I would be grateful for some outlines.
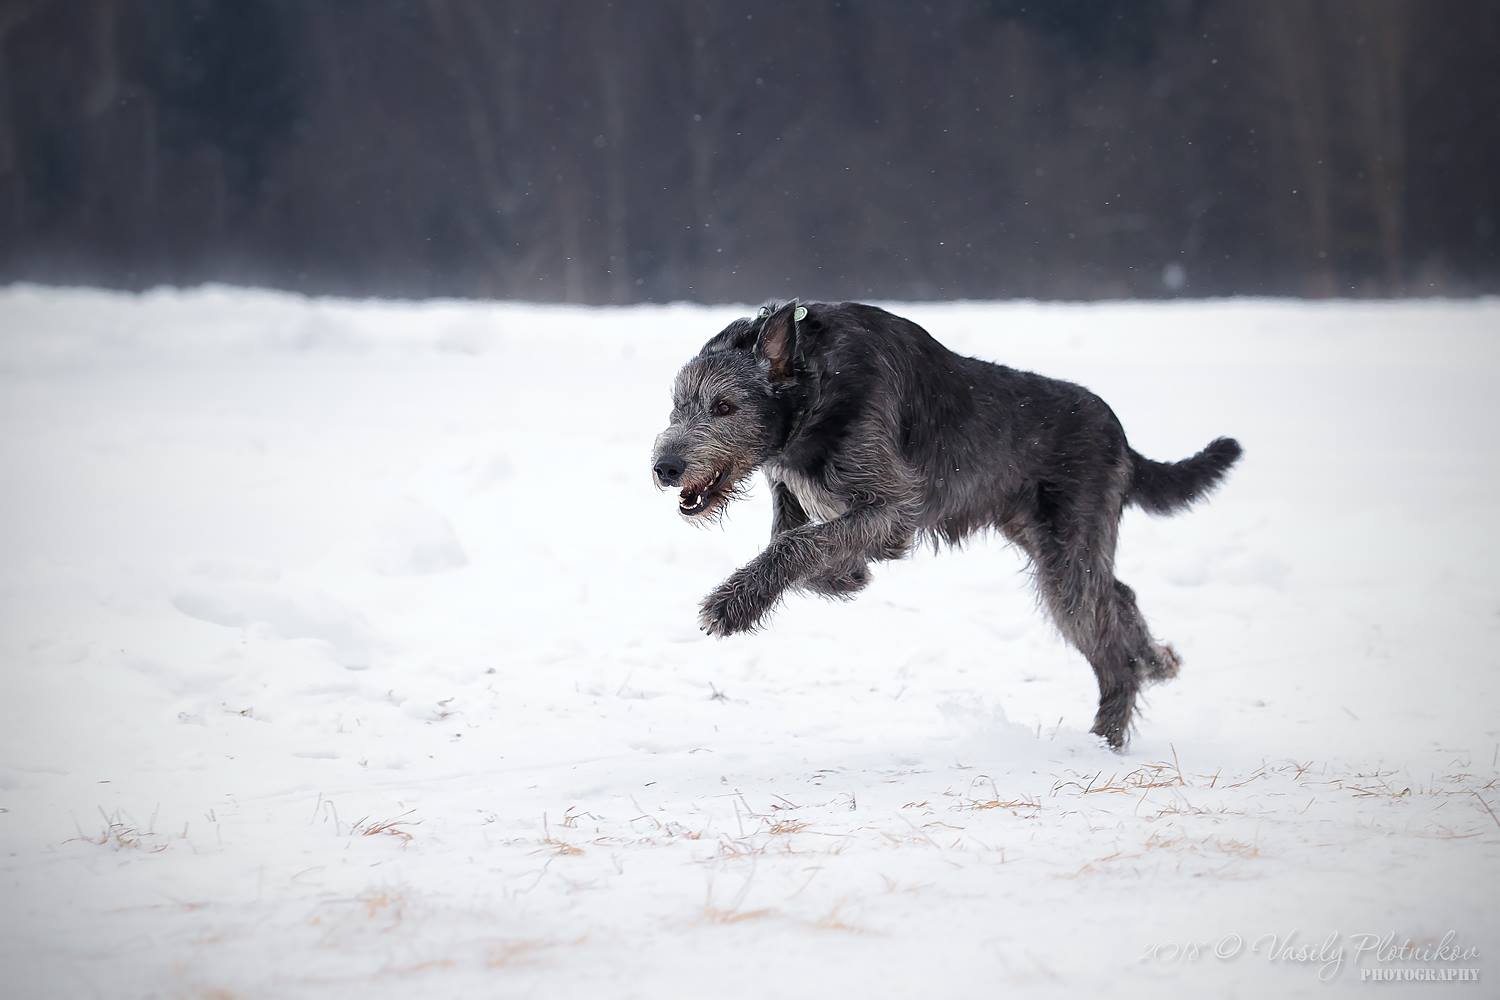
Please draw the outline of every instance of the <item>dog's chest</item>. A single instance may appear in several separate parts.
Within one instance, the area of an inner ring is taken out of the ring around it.
[[[846,512],[847,506],[818,481],[796,470],[776,464],[770,464],[764,469],[771,482],[783,484],[792,494],[806,513],[812,518],[819,521],[827,521],[840,516]]]

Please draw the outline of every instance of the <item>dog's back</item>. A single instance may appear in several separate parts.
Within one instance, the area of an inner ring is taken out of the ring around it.
[[[1204,496],[1240,456],[1238,443],[1220,437],[1197,455],[1178,463],[1154,462],[1131,450],[1115,412],[1098,396],[1080,385],[961,355],[949,350],[917,324],[875,306],[847,303],[808,307],[806,360],[819,376],[819,409],[824,427],[863,423],[866,429],[888,434],[897,453],[920,475],[923,504],[922,528],[953,543],[979,527],[1001,527],[1018,513],[1016,503],[1031,500],[1028,484],[1048,483],[1050,488],[1070,491],[1125,483],[1124,499],[1157,514],[1171,513]]]

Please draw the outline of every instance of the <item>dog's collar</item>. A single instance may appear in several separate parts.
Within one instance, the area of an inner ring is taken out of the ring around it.
[[[807,307],[799,305],[795,310],[793,316],[794,322],[800,322],[806,319],[808,312]],[[772,311],[769,306],[763,305],[759,310],[756,318],[759,320],[764,320],[770,316]]]

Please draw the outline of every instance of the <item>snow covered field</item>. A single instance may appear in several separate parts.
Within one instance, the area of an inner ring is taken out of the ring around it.
[[[763,543],[770,519],[763,485],[717,530],[693,530],[648,483],[649,444],[666,419],[671,374],[734,310],[692,307],[591,310],[500,305],[348,303],[222,289],[129,296],[18,287],[0,293],[0,956],[7,997],[868,996],[1433,995],[1433,983],[1367,984],[1367,971],[1479,969],[1454,995],[1492,995],[1500,975],[1500,531],[1495,530],[1500,302],[1436,304],[912,305],[901,309],[955,349],[1086,383],[1112,404],[1140,452],[1182,458],[1219,433],[1238,436],[1247,456],[1211,504],[1171,520],[1126,514],[1119,573],[1186,664],[1179,681],[1152,690],[1131,751],[1113,756],[1087,736],[1096,694],[1091,672],[1036,613],[1019,558],[997,541],[886,566],[852,605],[793,598],[765,634],[713,642],[695,631],[695,602]],[[1448,951],[1414,963],[1390,952],[1448,936]]]

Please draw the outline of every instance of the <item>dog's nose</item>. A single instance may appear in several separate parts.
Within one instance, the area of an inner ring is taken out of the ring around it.
[[[658,482],[663,486],[669,487],[678,485],[685,470],[685,462],[680,456],[668,455],[659,459],[653,470]]]

